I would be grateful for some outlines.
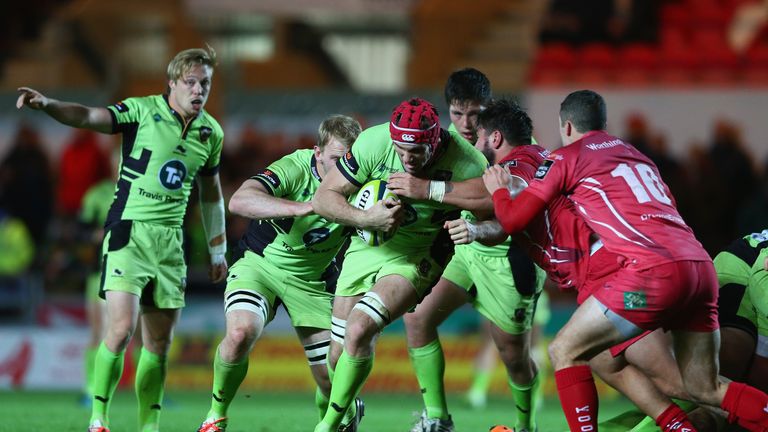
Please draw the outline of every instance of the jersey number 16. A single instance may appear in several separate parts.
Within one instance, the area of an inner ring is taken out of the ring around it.
[[[671,200],[666,194],[659,178],[651,167],[646,164],[640,163],[635,165],[634,169],[625,163],[621,163],[610,173],[614,177],[620,177],[624,179],[632,191],[639,203],[643,203],[651,201],[651,196],[660,202],[667,205],[671,205]]]

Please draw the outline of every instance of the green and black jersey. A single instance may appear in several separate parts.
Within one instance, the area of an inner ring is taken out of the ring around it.
[[[86,225],[94,227],[103,227],[105,223],[110,206],[114,198],[115,190],[115,183],[111,180],[104,180],[88,188],[83,198],[79,218],[80,222]]]
[[[154,95],[143,97],[129,98],[108,107],[113,121],[113,133],[121,133],[123,137],[119,176],[115,197],[107,218],[107,226],[121,220],[135,220],[169,226],[181,226],[192,187],[192,181],[198,175],[214,175],[218,172],[223,140],[223,132],[217,121],[204,110],[186,125],[180,114],[171,108],[165,95]]]
[[[392,173],[405,171],[402,163],[393,146],[389,131],[389,122],[368,128],[360,134],[350,152],[337,162],[338,167],[349,182],[360,188],[371,179],[387,180]],[[403,222],[392,239],[385,243],[385,247],[396,249],[406,254],[415,253],[431,248],[443,227],[444,221],[458,218],[460,211],[457,207],[446,203],[400,197],[404,207],[405,217]],[[425,169],[424,178],[436,180],[459,182],[482,175],[487,164],[485,157],[477,150],[455,132],[443,131],[440,153],[432,163]],[[351,247],[356,247],[355,241]]]
[[[251,221],[248,231],[240,243],[277,267],[303,280],[314,281],[320,280],[323,273],[341,248],[348,237],[348,230],[344,226],[330,222],[315,213],[301,217]],[[297,202],[306,202],[311,201],[321,182],[313,150],[303,149],[294,152],[274,162],[251,178],[261,183],[273,196]]]

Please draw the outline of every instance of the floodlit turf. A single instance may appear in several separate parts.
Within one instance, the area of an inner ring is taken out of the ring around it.
[[[2,391],[0,395],[0,431],[85,432],[90,411],[78,404],[78,394],[67,392],[16,392]],[[280,393],[241,394],[235,401],[230,412],[230,426],[227,432],[311,432],[317,420],[312,394]],[[366,415],[361,426],[362,432],[407,432],[421,406],[417,395],[388,394],[365,394]],[[449,401],[457,432],[486,432],[493,424],[513,424],[513,405],[510,398],[493,397],[485,410],[471,410],[463,403],[460,395],[451,395]],[[204,393],[170,392],[162,417],[162,432],[194,432],[208,409],[208,395]],[[122,390],[116,395],[112,411],[111,432],[137,432],[134,394]],[[539,432],[562,432],[566,430],[566,424],[557,399],[545,400],[539,419]],[[630,407],[623,399],[601,401],[601,420]]]

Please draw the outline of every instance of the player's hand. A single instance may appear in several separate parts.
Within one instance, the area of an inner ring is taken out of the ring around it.
[[[375,203],[371,208],[365,211],[366,221],[363,227],[375,231],[392,233],[398,228],[402,221],[404,216],[403,211],[403,207],[400,201],[390,198]]]
[[[225,258],[222,261],[212,262],[209,268],[209,277],[212,283],[217,283],[222,281],[227,277],[228,265]]]
[[[509,175],[506,169],[498,165],[494,165],[485,170],[483,177],[483,181],[488,192],[492,195],[496,190],[508,187]]]
[[[451,239],[456,245],[465,244],[469,244],[475,240],[475,236],[470,223],[464,219],[458,219],[444,222],[444,228],[447,229]]]
[[[427,199],[429,192],[429,184],[430,180],[418,178],[408,173],[402,172],[398,172],[390,175],[387,181],[387,187],[398,196],[401,196],[416,199]]]
[[[48,105],[49,99],[39,92],[33,89],[26,87],[21,87],[17,89],[20,94],[16,102],[17,109],[21,109],[23,106],[27,106],[32,109],[38,110],[43,109]]]

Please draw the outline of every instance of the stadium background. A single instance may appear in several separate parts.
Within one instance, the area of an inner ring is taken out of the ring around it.
[[[30,389],[77,391],[82,384],[82,351],[87,340],[82,303],[83,281],[87,272],[76,232],[76,216],[85,188],[106,176],[117,141],[112,137],[74,131],[30,110],[15,110],[16,87],[28,85],[56,98],[103,106],[129,96],[163,92],[165,66],[176,51],[208,42],[217,50],[220,62],[207,108],[222,124],[226,134],[221,174],[227,199],[246,177],[294,148],[311,147],[318,122],[328,114],[336,112],[355,115],[364,126],[386,121],[391,108],[406,96],[422,95],[439,105],[445,126],[449,121],[441,87],[451,71],[472,65],[490,77],[495,95],[516,95],[532,116],[538,141],[550,150],[560,145],[556,125],[559,102],[570,90],[593,88],[607,97],[610,132],[630,140],[656,162],[678,201],[679,209],[712,255],[740,234],[763,229],[768,217],[768,123],[765,116],[768,97],[768,4],[754,0],[592,0],[586,1],[478,0],[260,0],[179,0],[157,1],[35,0],[3,4],[0,31],[0,388],[3,392]],[[194,193],[186,229],[190,267],[188,299],[177,333],[168,380],[170,390],[208,390],[211,380],[210,359],[224,327],[220,298],[222,288],[205,282],[206,253]],[[312,388],[303,355],[285,315],[279,315],[255,349],[245,389],[299,391]],[[447,388],[454,393],[466,390],[471,374],[471,360],[479,344],[476,315],[463,309],[444,325],[444,346],[448,355]],[[366,392],[417,392],[405,349],[401,324],[386,330]],[[545,339],[554,334],[573,308],[573,297],[550,290],[553,315],[545,330]],[[245,219],[228,217],[229,244],[233,246],[246,227]],[[491,390],[503,396],[508,391],[500,368]],[[12,236],[18,221],[29,236]],[[546,393],[554,394],[551,380]]]

